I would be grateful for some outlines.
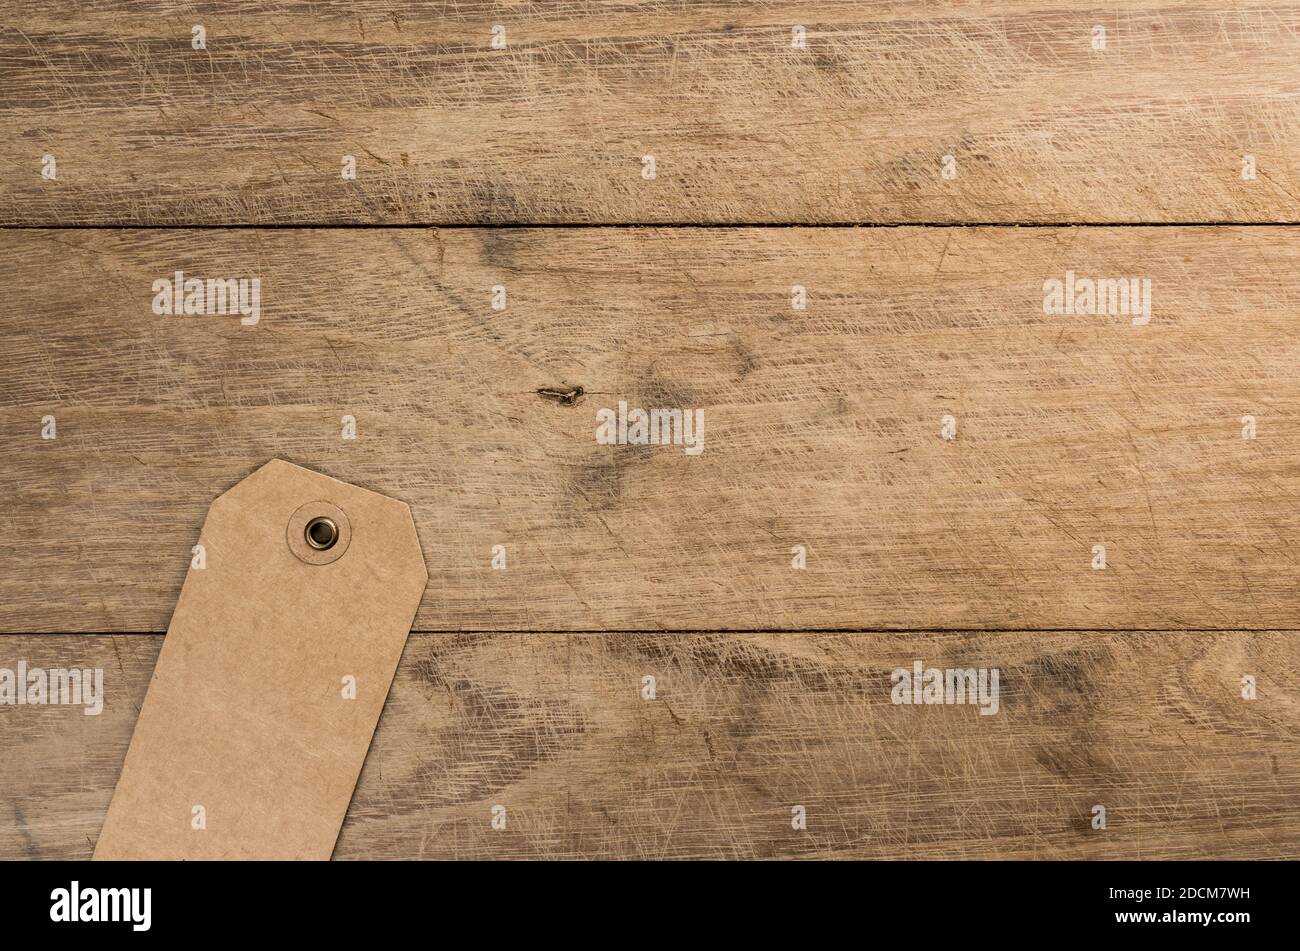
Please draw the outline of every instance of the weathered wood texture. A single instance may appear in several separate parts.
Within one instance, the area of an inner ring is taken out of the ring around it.
[[[1292,2],[1120,2],[1077,11],[1054,0],[966,2],[589,2],[525,5],[367,0],[341,5],[275,0],[208,5],[70,0],[31,4],[5,0],[0,37],[0,220],[8,223],[635,222],[913,222],[1300,221],[1300,6]],[[490,49],[493,25],[505,26],[507,49]],[[355,182],[340,175],[346,153],[359,161]],[[1258,179],[1242,180],[1246,154],[1257,157]],[[193,25],[206,27],[206,50],[191,48]],[[57,159],[57,180],[41,178],[46,153]],[[642,178],[642,157],[655,155],[657,178]],[[806,49],[791,48],[796,24],[807,28]],[[1106,49],[1093,49],[1093,27],[1106,27]],[[958,163],[955,180],[940,176],[948,155]]]
[[[211,499],[275,456],[402,498],[413,507],[431,579],[415,630],[594,630],[950,628],[1290,628],[1300,625],[1294,573],[1300,540],[1299,238],[1290,228],[1031,229],[10,232],[0,235],[5,337],[0,388],[0,526],[0,628],[12,631],[164,631]],[[151,282],[180,268],[195,276],[261,276],[262,317],[254,327],[225,316],[156,317],[151,311]],[[1154,316],[1144,327],[1125,317],[1044,315],[1042,283],[1065,273],[1150,277]],[[678,446],[598,446],[595,410],[617,404],[704,409],[705,452],[691,457]],[[581,385],[573,406],[537,392]],[[791,284],[808,287],[808,310],[791,310]],[[508,309],[491,310],[491,286],[508,287]],[[506,545],[507,571],[491,569],[492,546]],[[794,545],[807,546],[807,570],[791,570]],[[939,438],[943,415],[956,417],[957,439]],[[57,439],[41,439],[43,416],[56,416]],[[357,439],[341,439],[343,416],[356,416]],[[1242,439],[1243,415],[1256,417],[1258,439]],[[1107,569],[1093,570],[1093,545],[1106,546]]]
[[[1294,858],[1300,851],[1300,639],[1295,633],[1023,633],[1000,634],[430,635],[410,639],[337,847],[336,858],[596,857],[1151,858]],[[72,707],[0,707],[5,782],[0,787],[0,857],[85,858],[98,834],[161,640],[157,635],[0,638],[0,665],[104,667],[108,703],[97,718]],[[890,671],[919,659],[929,666],[1000,667],[1000,711],[981,717],[974,706],[897,706],[890,703]],[[806,806],[807,831],[791,829],[792,806]],[[1242,699],[1241,677],[1257,677],[1258,699]],[[641,680],[655,675],[657,700],[641,700]],[[494,805],[506,806],[506,830],[489,826]],[[1092,829],[1093,806],[1106,806],[1106,830]]]

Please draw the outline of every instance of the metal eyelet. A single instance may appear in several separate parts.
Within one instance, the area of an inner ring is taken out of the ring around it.
[[[339,536],[338,526],[332,519],[324,516],[320,516],[310,520],[304,528],[304,539],[311,548],[320,551],[331,549],[337,541]]]

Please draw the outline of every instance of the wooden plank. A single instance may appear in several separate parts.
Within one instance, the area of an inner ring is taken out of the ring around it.
[[[0,285],[8,288],[0,379],[0,526],[0,630],[163,632],[211,499],[276,455],[405,500],[413,507],[431,579],[416,630],[677,630],[923,628],[1287,628],[1300,623],[1294,580],[1298,544],[1300,231],[1283,228],[883,229],[26,232],[0,234]],[[259,276],[264,290],[257,325],[228,316],[153,316],[151,282],[180,268],[195,276]],[[1045,315],[1043,282],[1066,273],[1150,278],[1153,318]],[[682,446],[598,445],[597,411],[619,405],[704,410],[704,452],[689,456]],[[791,310],[791,284],[808,287],[808,309]],[[490,309],[495,284],[508,287],[506,310]],[[807,570],[792,570],[793,546],[806,546]],[[357,439],[343,440],[342,417],[356,417]],[[942,416],[956,419],[956,439],[941,439]],[[505,545],[506,570],[492,569],[494,545]],[[41,439],[44,416],[56,417],[56,439]],[[1095,545],[1106,546],[1106,570],[1093,570]],[[1255,417],[1257,439],[1242,438],[1246,415]]]
[[[1300,662],[1298,633],[1024,633],[997,634],[431,635],[411,638],[339,840],[336,858],[642,858],[646,857],[1067,858],[1293,858],[1300,847],[1300,702],[1294,671]],[[102,667],[107,703],[99,717],[61,706],[2,708],[0,730],[7,778],[0,793],[0,858],[87,858],[98,833],[161,640],[158,636],[85,636],[0,638],[0,665]],[[973,705],[892,705],[891,671],[921,660],[928,667],[997,667],[1001,672],[999,713],[982,717]],[[1243,700],[1241,677],[1256,676],[1257,699]],[[805,806],[807,830],[792,829],[793,806]],[[1092,829],[1094,805],[1106,806],[1106,829]],[[655,676],[655,700],[642,700],[642,677]],[[492,806],[506,809],[506,829],[491,828]]]
[[[504,6],[485,0],[432,4],[368,0],[343,7],[283,0],[196,9],[181,4],[56,0],[12,10],[0,32],[0,220],[6,223],[561,223],[1300,221],[1300,4],[1185,0],[1175,5],[1129,0],[1077,11],[1053,0],[998,0],[990,3],[838,0],[632,4],[604,2]],[[342,178],[343,155],[358,159],[356,181]],[[191,48],[195,24],[206,28],[206,50]],[[506,49],[491,49],[493,26],[505,27]],[[55,156],[57,179],[42,178],[43,156]],[[1258,177],[1242,180],[1245,155],[1255,156]],[[641,177],[646,154],[657,160],[654,181]],[[793,48],[793,27],[806,27],[806,49]],[[942,177],[945,155],[954,157],[956,178]],[[1098,25],[1106,29],[1105,49],[1093,48]]]

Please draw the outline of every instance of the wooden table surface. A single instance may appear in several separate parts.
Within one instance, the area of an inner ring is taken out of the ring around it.
[[[1132,0],[1086,11],[1036,0],[531,4],[252,0],[211,5],[0,1],[0,532],[0,666],[104,668],[104,713],[63,706],[0,706],[0,858],[89,858],[210,500],[275,456],[405,500],[415,517],[431,579],[336,850],[336,857],[1296,858],[1300,845],[1300,3]],[[705,449],[598,444],[596,413],[619,405],[704,409]],[[260,317],[155,314],[153,282],[175,273],[260,278]],[[1001,709],[891,703],[891,671],[925,666],[1000,670]],[[1151,313],[1049,313],[1046,281],[1149,280]]]

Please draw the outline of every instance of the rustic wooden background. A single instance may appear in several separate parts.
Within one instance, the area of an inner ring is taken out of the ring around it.
[[[6,134],[0,138],[0,218],[14,223],[387,222],[1033,222],[1292,220],[1300,187],[1300,106],[1295,93],[1300,4],[1275,0],[1116,0],[1082,9],[1050,0],[822,0],[773,3],[750,0],[577,0],[546,2],[366,0],[338,5],[292,0],[232,0],[196,7],[177,2],[54,0],[35,5],[6,0],[0,40]],[[43,150],[60,157],[57,188],[33,174]],[[1249,189],[1240,185],[1241,154],[1256,154],[1262,173]],[[357,155],[362,173],[349,184],[338,175],[341,153]],[[645,154],[656,155],[658,178],[649,186],[638,174]],[[961,174],[949,182],[936,174],[944,154],[956,158]],[[207,29],[207,50],[191,49],[191,26]],[[507,49],[490,48],[496,25],[506,28]],[[1106,50],[1092,48],[1093,26],[1106,28]],[[795,25],[806,28],[806,49],[791,48]]]
[[[0,858],[89,857],[208,503],[275,456],[410,502],[431,580],[335,854],[339,857],[916,857],[1285,858],[1300,854],[1300,609],[1296,594],[1300,482],[1300,4],[1134,1],[1079,12],[1041,1],[577,4],[233,1],[200,9],[172,3],[0,3],[0,326],[0,665],[104,667],[106,710],[0,706]],[[889,671],[914,662],[1002,668],[1002,712],[889,704]],[[153,316],[151,282],[174,271],[262,278],[262,321]],[[594,410],[620,401],[706,409],[706,450],[596,446]],[[1065,273],[1152,279],[1153,321],[1043,315],[1042,281]],[[357,181],[339,177],[341,155],[358,157]],[[790,570],[791,546],[807,546],[807,570]],[[791,309],[791,285],[808,287],[808,309]],[[507,546],[508,571],[489,567],[494,544]],[[358,439],[340,440],[341,416],[356,416]],[[510,810],[505,832],[489,826],[494,804]],[[58,439],[39,438],[44,414],[57,416]],[[807,806],[808,829],[791,829],[792,805]],[[957,439],[939,438],[942,415],[957,417]],[[194,23],[207,27],[207,50],[190,48]],[[1107,570],[1090,568],[1094,544],[1107,546]],[[643,676],[658,678],[657,700],[640,699]],[[1241,698],[1242,676],[1257,677],[1258,699]],[[1108,807],[1107,829],[1090,826],[1095,803]],[[506,26],[507,49],[490,48],[493,25]],[[496,284],[509,289],[504,312],[489,305]]]

